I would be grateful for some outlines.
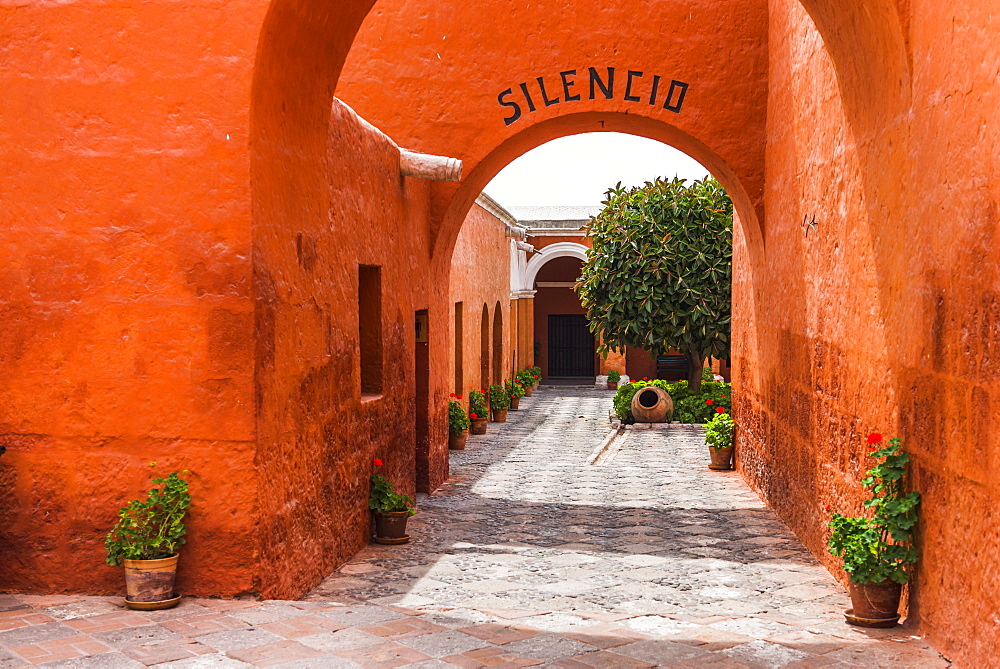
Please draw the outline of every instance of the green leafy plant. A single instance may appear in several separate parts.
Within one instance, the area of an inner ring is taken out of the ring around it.
[[[413,498],[407,495],[395,493],[391,481],[380,475],[372,475],[370,479],[372,486],[368,503],[368,508],[377,513],[387,513],[405,511],[412,517],[416,512]],[[383,460],[376,458],[372,463],[377,467],[383,466]]]
[[[470,422],[469,417],[462,405],[458,400],[449,400],[449,429],[451,434],[455,435],[459,435],[470,427]],[[462,396],[454,396],[460,399]]]
[[[889,580],[902,584],[907,582],[909,577],[906,566],[917,561],[918,553],[912,542],[912,533],[918,519],[917,508],[920,502],[919,492],[914,491],[904,494],[903,480],[909,455],[901,451],[900,438],[891,438],[887,445],[872,452],[870,456],[884,459],[867,473],[861,484],[871,491],[871,497],[862,504],[873,512],[873,517],[850,517],[834,512],[830,523],[831,533],[828,543],[830,553],[843,559],[844,568],[852,581],[859,584],[878,583]],[[882,434],[872,433],[867,439],[869,445],[876,446],[882,442]]]
[[[702,371],[702,381],[715,381],[715,375],[711,368],[712,367],[704,367]]]
[[[490,409],[497,410],[508,409],[510,405],[510,396],[504,388],[504,387],[499,384],[493,384],[489,386]]]
[[[186,527],[183,521],[191,502],[188,483],[177,471],[164,478],[153,478],[152,483],[158,486],[150,489],[145,500],[134,500],[119,511],[119,520],[106,537],[107,564],[121,566],[124,560],[146,560],[161,559],[173,556],[185,542]]]
[[[705,357],[728,358],[730,341],[733,205],[720,183],[710,178],[687,185],[684,179],[658,180],[627,190],[619,184],[608,190],[603,209],[587,228],[594,247],[588,251],[576,289],[586,310],[591,330],[600,340],[599,354],[633,345],[656,355],[666,355],[672,348],[683,353],[689,362],[691,388],[698,392]]]
[[[520,381],[523,386],[528,387],[533,386],[537,380],[530,368],[521,370],[516,374],[516,378]]]
[[[474,390],[469,392],[469,417],[473,419],[483,419],[488,418],[488,408],[487,408],[485,392],[481,390]]]
[[[621,379],[621,374],[616,370],[610,370],[607,375],[607,381],[613,383],[618,383]]]
[[[504,380],[504,387],[510,399],[523,397],[525,394],[525,390],[519,379],[512,380]]]
[[[707,423],[704,437],[706,444],[712,448],[719,450],[732,447],[735,425],[731,416],[728,413],[720,412],[715,414],[711,420]]]
[[[538,365],[534,365],[530,367],[529,366],[528,370],[532,375],[536,384],[541,380],[541,369]]]

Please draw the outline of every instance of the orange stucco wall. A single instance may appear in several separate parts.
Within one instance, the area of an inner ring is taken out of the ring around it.
[[[107,592],[120,589],[120,572],[102,566],[102,539],[119,505],[147,486],[148,461],[190,470],[195,503],[178,586],[187,594],[297,595],[364,540],[363,496],[369,456],[386,454],[402,489],[433,488],[447,476],[445,401],[450,390],[451,253],[475,196],[499,169],[528,149],[555,137],[591,130],[620,130],[667,141],[702,161],[732,191],[739,216],[734,293],[734,370],[740,470],[818,556],[824,557],[825,503],[858,509],[866,432],[899,433],[915,458],[912,484],[924,493],[919,563],[909,609],[941,650],[965,665],[983,666],[1000,643],[996,622],[1000,537],[993,531],[1000,487],[1000,439],[990,420],[998,405],[998,147],[997,14],[992,2],[762,0],[582,5],[384,1],[250,0],[223,5],[125,1],[113,7],[38,2],[0,9],[6,64],[0,75],[0,151],[9,176],[0,182],[0,375],[0,438],[9,450],[1,460],[0,549],[0,589]],[[394,393],[364,407],[355,395],[357,344],[352,297],[357,263],[382,264],[385,274],[384,350],[395,356],[384,372]],[[466,175],[458,185],[401,179],[390,141],[332,101],[335,92],[402,147],[463,158]],[[629,69],[690,84],[680,112],[624,98]],[[569,100],[553,86],[562,71],[615,67],[618,77],[613,98]],[[540,78],[561,98],[507,125],[497,95]],[[412,318],[426,308],[430,327],[425,401],[420,399]],[[819,225],[806,236],[799,223],[814,214]]]
[[[492,381],[496,370],[492,369],[494,332],[492,328],[498,303],[500,306],[503,326],[501,336],[503,350],[500,356],[504,363],[500,371],[504,378],[509,378],[511,357],[510,242],[506,235],[504,223],[476,204],[470,211],[455,244],[451,267],[450,299],[453,309],[456,302],[463,302],[463,375],[463,387],[452,391],[462,395],[467,408],[469,390],[481,389],[481,348],[482,312],[486,308],[488,325],[486,363],[489,367],[488,376]],[[455,355],[451,355],[450,378],[454,378]],[[452,346],[456,343],[454,337],[454,318],[452,318]]]

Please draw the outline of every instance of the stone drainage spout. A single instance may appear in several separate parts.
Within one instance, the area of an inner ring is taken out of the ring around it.
[[[460,180],[462,173],[462,161],[455,158],[412,152],[404,149],[400,149],[400,170],[403,175],[430,180],[455,182]]]

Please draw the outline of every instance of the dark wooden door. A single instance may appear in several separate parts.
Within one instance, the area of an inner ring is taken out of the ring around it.
[[[582,315],[548,315],[548,377],[594,377],[594,367],[595,345],[594,338],[588,329],[586,317]]]

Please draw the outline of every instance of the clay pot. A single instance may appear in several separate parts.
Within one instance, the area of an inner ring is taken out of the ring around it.
[[[126,588],[127,592],[126,604],[134,603],[141,603],[174,602],[171,604],[165,604],[163,608],[167,608],[175,604],[174,586],[178,559],[178,554],[167,558],[151,560],[124,560]]]
[[[607,381],[607,389],[610,390],[617,390],[618,386],[618,382]]]
[[[671,397],[663,389],[653,386],[647,386],[636,392],[632,399],[631,406],[631,413],[636,423],[660,423],[667,422],[673,415],[673,403]]]
[[[519,406],[519,402],[520,398],[518,397],[512,397],[510,403],[509,410],[518,410]]]
[[[531,397],[533,392],[534,386],[524,386],[525,394],[526,397]]]
[[[406,534],[406,527],[407,521],[410,515],[409,511],[396,511],[383,513],[375,512],[375,534],[374,541],[377,543],[396,544],[408,542],[409,538]]]
[[[709,446],[708,448],[710,453],[711,463],[708,467],[712,470],[728,470],[732,469],[732,462],[733,446],[727,448],[719,449]]]
[[[484,417],[480,418],[471,419],[471,426],[470,430],[472,435],[483,435],[487,433],[488,419]]]
[[[449,449],[454,450],[464,450],[469,433],[469,430],[463,430],[460,434],[449,433]]]
[[[901,584],[888,580],[878,583],[857,584],[849,581],[849,592],[851,597],[854,617],[872,620],[882,620],[891,619],[897,616],[902,588]]]
[[[495,422],[502,423],[506,422],[507,418],[508,409],[491,409],[492,417],[492,421]]]

